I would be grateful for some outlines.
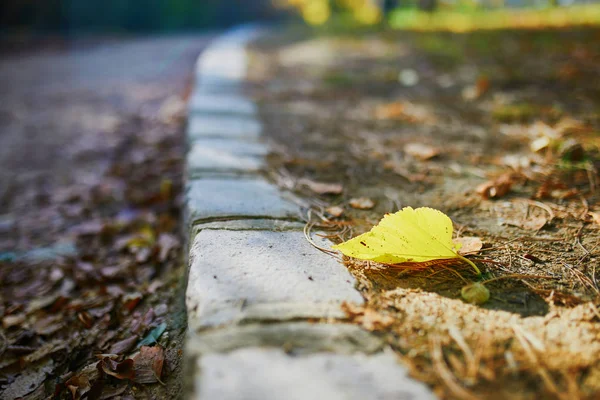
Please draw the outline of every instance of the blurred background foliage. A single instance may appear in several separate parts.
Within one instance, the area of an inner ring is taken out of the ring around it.
[[[0,5],[0,28],[2,32],[12,32],[20,30],[47,31],[55,32],[106,31],[116,32],[125,31],[160,31],[189,30],[201,28],[218,28],[255,20],[271,20],[280,16],[282,11],[273,7],[271,0],[1,0]]]
[[[468,31],[474,29],[495,29],[508,27],[527,28],[574,25],[600,24],[600,6],[587,0],[1,0],[0,5],[0,33],[29,32],[53,32],[68,33],[91,32],[154,32],[220,28],[251,21],[270,21],[292,16],[314,26],[326,25],[350,27],[384,25],[395,29]]]
[[[542,28],[581,25],[600,25],[600,6],[591,0],[275,0],[276,6],[293,10],[309,25],[321,25],[335,23],[365,25],[374,25],[385,22],[390,28],[418,30],[446,30],[461,32],[478,29],[527,28]]]

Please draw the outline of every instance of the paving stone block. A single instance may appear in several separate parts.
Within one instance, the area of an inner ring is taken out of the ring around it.
[[[270,319],[317,318],[340,317],[339,307],[342,302],[362,303],[363,299],[354,287],[355,281],[346,268],[335,259],[310,245],[302,232],[236,231],[202,230],[194,237],[190,250],[190,267],[186,297],[190,329],[194,329],[234,322],[244,319],[248,313],[259,320],[261,312]],[[322,238],[314,238],[318,246],[328,248],[331,242]],[[311,306],[320,303],[320,308]]]
[[[241,96],[243,93],[244,85],[243,81],[237,80],[233,80],[208,76],[206,76],[197,82],[194,89],[196,93],[207,95],[222,95]]]
[[[425,385],[410,378],[407,368],[398,363],[394,354],[387,352],[371,355],[356,354],[352,355],[342,355],[322,353],[297,357],[278,349],[249,348],[235,351],[228,354],[214,354],[205,356],[197,360],[197,372],[195,380],[196,392],[194,399],[201,400],[217,399],[222,400],[312,400],[316,399],[339,400],[432,400],[436,398]]]
[[[299,218],[298,206],[286,198],[293,199],[289,195],[281,193],[277,188],[261,178],[219,179],[214,178],[210,179],[190,180],[187,185],[187,214],[190,225],[199,221],[222,218],[233,219],[238,217],[245,218],[295,219]]]
[[[214,41],[212,45],[204,51],[202,55],[198,60],[196,68],[198,77],[203,78],[209,77],[218,78],[223,78],[231,80],[242,80],[246,77],[248,66],[248,56],[245,48],[246,44],[258,37],[261,33],[261,29],[257,27],[249,26],[234,30]]]
[[[269,153],[268,147],[263,143],[253,140],[230,139],[214,138],[201,138],[192,142],[192,150],[197,147],[211,149],[221,152],[228,152],[237,155],[242,155],[265,156]]]
[[[193,174],[198,171],[243,172],[256,172],[263,168],[264,165],[263,158],[256,155],[248,154],[244,154],[244,149],[251,151],[253,145],[256,147],[258,144],[249,144],[246,149],[245,144],[234,140],[227,141],[221,140],[212,140],[208,139],[197,142],[193,144],[187,157],[188,170]]]
[[[238,115],[242,115],[253,116],[257,114],[257,108],[254,102],[240,95],[204,94],[197,94],[190,100],[189,109],[191,113],[215,114]]]
[[[246,76],[248,65],[248,59],[244,46],[234,43],[224,45],[208,47],[210,49],[205,50],[197,65],[197,73],[200,80],[205,79],[224,79],[232,81],[238,80],[243,81]]]
[[[199,333],[188,331],[187,345],[186,352],[189,357],[193,357],[213,353],[223,353],[250,347],[271,347],[282,348],[295,354],[309,354],[319,352],[335,352],[341,354],[352,354],[357,352],[369,354],[382,350],[383,340],[355,325],[339,323],[335,324],[300,322],[286,322],[284,323],[261,324],[257,323],[226,327],[204,331]]]
[[[233,138],[256,139],[262,134],[262,125],[253,118],[238,116],[200,115],[192,115],[188,121],[188,136],[193,141],[202,138],[212,137],[215,138]]]

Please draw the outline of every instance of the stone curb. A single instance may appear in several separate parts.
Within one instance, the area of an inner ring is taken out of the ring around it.
[[[376,398],[428,399],[434,397],[425,386],[407,377],[407,370],[397,362],[392,352],[381,353],[383,345],[380,339],[352,324],[344,323],[345,316],[340,307],[344,302],[362,303],[362,297],[355,288],[356,281],[338,261],[309,244],[302,231],[299,202],[291,193],[284,193],[264,178],[265,160],[269,149],[261,139],[262,129],[257,105],[244,94],[248,64],[246,45],[264,34],[258,27],[247,26],[229,32],[214,42],[197,60],[196,83],[189,103],[185,225],[188,233],[188,258],[189,272],[186,299],[188,318],[185,358],[188,399],[343,399]],[[315,239],[321,247],[331,246],[326,239]],[[383,383],[380,374],[395,384]]]

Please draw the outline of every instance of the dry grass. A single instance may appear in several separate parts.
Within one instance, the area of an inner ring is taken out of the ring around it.
[[[495,398],[527,399],[538,398],[576,399],[595,398],[600,395],[600,316],[596,303],[590,302],[571,308],[552,306],[545,316],[523,318],[515,313],[484,309],[418,289],[398,289],[377,291],[370,279],[351,261],[349,267],[359,280],[361,290],[367,301],[364,307],[347,307],[348,314],[365,328],[380,333],[411,368],[413,375],[433,386],[436,393],[442,398],[456,399]],[[379,319],[394,322],[381,325],[372,322]],[[369,313],[369,322],[365,323],[364,314]]]

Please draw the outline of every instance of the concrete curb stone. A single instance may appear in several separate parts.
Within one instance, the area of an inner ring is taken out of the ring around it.
[[[334,259],[314,249],[305,239],[302,232],[238,231],[204,230],[197,234],[190,249],[190,268],[186,298],[190,330],[208,326],[225,324],[241,318],[243,312],[258,313],[257,306],[273,305],[268,311],[272,319],[276,318],[273,310],[281,311],[281,319],[345,317],[339,307],[342,302],[362,303],[362,297],[354,288],[354,278]],[[328,246],[326,239],[316,239],[319,246]]]
[[[255,117],[258,113],[256,104],[249,100],[239,95],[197,94],[190,100],[189,109],[190,115],[201,114],[224,115],[238,115],[250,117]]]
[[[197,385],[200,389],[199,398],[227,400],[251,399],[262,400],[295,400],[316,399],[339,400],[396,400],[433,399],[434,397],[423,385],[412,380],[406,376],[406,371],[397,361],[394,354],[387,352],[374,355],[356,354],[329,354],[319,353],[297,357],[279,349],[268,349],[251,347],[224,354],[210,354],[198,360],[198,369],[204,372],[199,375]]]
[[[236,141],[232,143],[217,139],[215,140],[205,140],[193,143],[189,153],[189,160],[188,167],[191,175],[202,171],[235,172],[243,173],[246,172],[257,172],[264,168],[263,158],[261,156],[263,146],[258,145],[254,143],[243,143]],[[247,154],[252,152],[256,154]]]
[[[194,224],[200,221],[215,219],[237,219],[260,218],[283,219],[299,219],[299,209],[292,201],[287,201],[283,194],[275,187],[262,178],[257,177],[233,179],[224,177],[222,178],[208,178],[191,180],[187,185],[187,204],[189,221]],[[288,195],[288,199],[294,199]]]
[[[382,341],[355,325],[349,324],[329,324],[302,322],[287,322],[285,323],[254,323],[240,326],[236,326],[207,331],[203,334],[194,336],[189,343],[193,345],[187,350],[193,354],[202,355],[217,353],[226,353],[240,348],[257,347],[268,347],[281,348],[289,353],[298,354],[307,354],[325,352],[345,354],[361,353],[372,354],[382,349]]]
[[[360,304],[364,301],[355,287],[355,280],[341,263],[309,244],[303,234],[300,213],[301,202],[291,194],[282,192],[262,176],[268,148],[261,140],[262,128],[255,103],[244,95],[248,63],[245,46],[263,33],[257,27],[244,27],[232,31],[214,42],[198,59],[195,86],[188,109],[188,142],[185,224],[189,235],[189,272],[186,299],[188,326],[185,350],[186,379],[189,398],[201,400],[220,399],[363,399],[426,399],[434,398],[425,386],[407,377],[407,369],[397,362],[394,353],[381,353],[384,344],[381,339],[353,324],[344,323],[346,317],[340,306],[345,302]],[[313,238],[321,248],[329,248],[329,240]]]
[[[192,142],[201,138],[225,138],[223,137],[232,138],[258,139],[262,132],[262,125],[253,118],[242,116],[204,115],[197,115],[189,117],[188,126],[188,133]]]

